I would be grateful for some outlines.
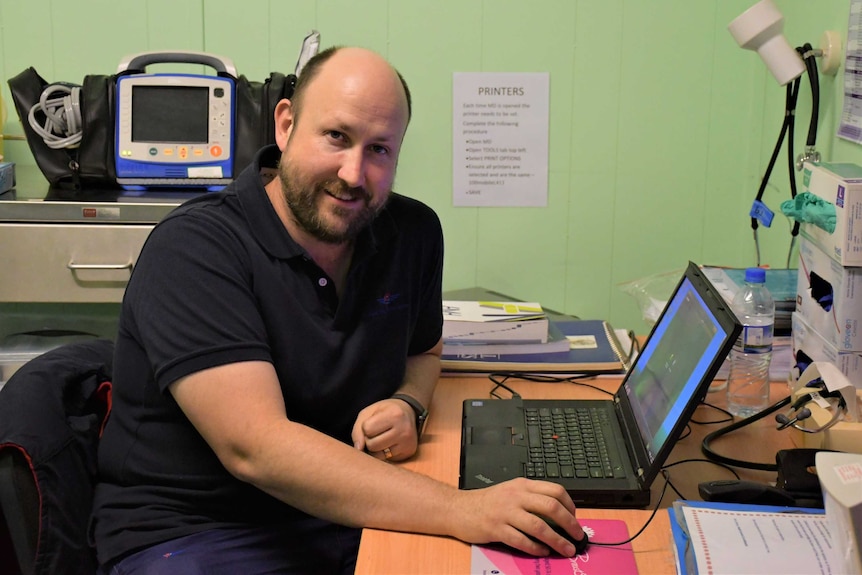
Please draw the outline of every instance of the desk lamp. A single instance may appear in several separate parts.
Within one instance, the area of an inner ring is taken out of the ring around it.
[[[741,48],[757,51],[780,86],[784,86],[804,73],[806,68],[798,53],[792,48],[783,34],[783,16],[772,0],[761,0],[731,22],[728,29]]]

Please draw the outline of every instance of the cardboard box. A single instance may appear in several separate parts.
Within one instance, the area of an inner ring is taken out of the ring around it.
[[[805,237],[800,237],[796,311],[800,313],[808,324],[839,351],[862,351],[862,268],[844,267]],[[831,293],[831,307],[824,302]]]
[[[844,407],[843,413],[839,405],[822,397],[806,401],[803,406],[810,411],[809,417],[798,420],[796,424],[809,431],[806,433],[792,426],[791,430],[795,445],[803,448],[828,449],[847,452],[862,453],[862,390],[855,388],[847,378],[833,365],[827,362],[814,362],[801,374],[797,389],[791,393],[792,404],[797,407],[784,412],[791,418],[800,413],[802,405],[797,402],[808,397],[812,390],[806,383],[822,379],[830,391],[840,391]]]
[[[4,162],[0,161],[0,194],[1,194],[15,187],[15,164],[10,162]]]
[[[811,361],[828,362],[836,366],[858,390],[862,390],[862,352],[854,352],[838,351],[836,347],[828,342],[815,330],[808,324],[800,313],[794,312],[792,316],[792,354],[796,361],[800,361],[800,352]],[[791,375],[797,380],[800,374],[797,369],[793,369]]]
[[[843,266],[862,266],[862,166],[846,163],[827,164],[823,163],[816,165],[806,162],[803,168],[803,189],[834,205],[836,216],[835,230],[831,233],[811,223],[802,223],[799,231]]]
[[[856,422],[840,421],[827,430],[817,433],[806,433],[794,429],[793,434],[795,439],[794,443],[800,448],[819,449],[824,449],[854,453],[862,453],[862,423]],[[824,425],[833,417],[831,412],[812,403],[808,405],[812,415],[807,419],[803,420],[803,427],[814,429]],[[858,401],[862,401],[862,397],[858,397]],[[858,396],[862,392],[856,392]]]

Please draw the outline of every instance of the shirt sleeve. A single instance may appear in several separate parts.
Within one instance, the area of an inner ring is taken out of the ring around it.
[[[176,379],[200,370],[232,362],[258,360],[271,361],[264,325],[253,296],[250,271],[243,265],[248,259],[241,241],[216,219],[188,212],[165,220],[154,229],[144,246],[129,283],[123,305],[123,314],[130,318],[126,326],[147,353],[159,387],[163,391]]]

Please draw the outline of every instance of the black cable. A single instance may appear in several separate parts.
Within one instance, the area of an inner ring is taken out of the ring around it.
[[[797,161],[793,154],[794,144],[795,111],[798,99],[799,87],[801,81],[799,77],[786,85],[785,112],[780,132],[754,201],[761,202],[764,193],[785,137],[788,139],[787,152],[787,163],[788,167],[791,198],[795,198],[797,193],[796,178],[795,172],[802,167],[797,165]],[[819,161],[818,155],[814,151],[816,140],[817,127],[819,120],[819,79],[815,52],[809,42],[796,49],[804,63],[809,80],[812,96],[812,106],[807,137],[805,155],[801,157],[808,160],[810,153],[815,162]],[[800,221],[794,221],[791,232],[791,241],[790,252],[792,252],[800,227]],[[757,232],[759,225],[757,218],[753,216],[750,219],[756,248],[758,245]],[[759,266],[759,246],[757,249]]]
[[[670,483],[669,474],[665,469],[661,469],[662,473],[665,479],[665,482],[655,507],[653,509],[651,514],[642,527],[633,535],[624,541],[614,542],[600,542],[591,540],[589,545],[606,546],[619,546],[629,543],[639,536],[646,528],[650,523],[656,514],[660,506],[662,500]]]
[[[627,355],[627,360],[630,365],[634,359],[635,355],[640,353],[640,345],[635,334],[634,330],[628,330],[627,334],[631,342],[631,345]]]
[[[590,541],[590,545],[609,546],[617,546],[629,543],[639,536],[646,528],[650,523],[656,514],[666,493],[669,485],[677,495],[682,499],[688,499],[671,483],[668,469],[684,463],[701,462],[714,464],[728,470],[739,480],[739,476],[736,471],[726,465],[702,459],[685,459],[667,465],[662,468],[661,472],[665,480],[662,490],[655,506],[650,516],[645,523],[636,533],[626,540],[618,542],[604,542]]]
[[[612,397],[614,393],[580,380],[596,378],[595,374],[579,374],[564,376],[557,376],[542,374],[523,373],[513,372],[494,372],[488,376],[495,385],[513,393],[515,397],[520,397],[512,390],[502,384],[511,378],[540,383],[571,383],[582,386],[591,388]],[[495,397],[494,392],[496,388],[490,393]]]
[[[794,154],[795,126],[795,113],[789,116],[788,125],[787,164],[791,198],[795,198],[797,193],[796,182],[796,162]],[[798,95],[800,82],[799,77],[793,81],[794,86],[793,105],[794,111]],[[791,237],[794,238],[798,235],[800,225],[799,221],[794,220],[791,232]],[[796,48],[800,53],[804,48]]]
[[[819,117],[819,79],[815,55],[811,43],[806,43],[802,46],[796,48],[805,65],[812,95],[812,105],[808,131],[806,138],[806,147],[801,159],[813,159],[815,163],[819,161],[818,155],[808,156],[814,153]],[[797,194],[796,177],[796,171],[803,169],[800,161],[798,162],[793,153],[794,133],[794,121],[792,118],[788,134],[788,164],[791,198],[795,198]],[[791,238],[790,253],[788,253],[788,263],[792,252],[795,241],[800,229],[800,224],[799,220],[794,220],[791,232]],[[795,81],[798,97],[798,87],[799,77]]]
[[[710,444],[713,440],[726,434],[746,426],[759,420],[789,404],[791,400],[789,396],[751,416],[736,422],[713,432],[704,437],[701,447],[704,455],[710,460],[737,467],[767,471],[777,471],[777,465],[739,460],[723,456],[713,451]]]
[[[675,486],[668,478],[668,484],[676,495],[679,496],[677,497],[684,500],[687,499]]]
[[[681,435],[677,439],[677,441],[680,441],[687,438],[687,437],[691,435],[692,431],[692,430],[688,422],[685,426],[683,431]]]
[[[812,107],[808,133],[806,141],[806,145],[813,149],[816,143],[817,128],[819,120],[819,102],[820,98],[819,87],[819,78],[816,58],[813,52],[813,47],[809,44],[804,44],[805,52],[804,60],[809,78],[812,95]]]
[[[492,373],[487,376],[495,385],[490,392],[490,396],[499,399],[508,399],[501,396],[496,393],[498,388],[502,388],[509,392],[511,396],[510,398],[520,398],[521,396],[514,390],[506,385],[505,383],[511,375],[503,373]]]
[[[728,471],[735,476],[736,479],[740,479],[738,472],[731,467],[722,463],[717,462],[706,459],[693,458],[676,461],[675,463],[666,464],[663,469],[668,469],[675,466],[686,463],[706,463],[720,467]]]
[[[785,104],[785,113],[780,132],[755,198],[756,201],[761,201],[773,169],[775,165],[789,127],[795,114],[795,108],[797,99],[799,83],[798,78],[787,85],[786,89]],[[751,217],[751,227],[756,232],[758,225],[757,218]]]
[[[808,158],[808,154],[813,152],[816,141],[816,135],[819,118],[819,79],[816,60],[811,44],[807,43],[796,49],[805,64],[812,95],[812,105],[808,131],[806,138],[806,146],[804,158]],[[788,161],[791,198],[796,198],[797,192],[795,172],[803,166],[798,165],[793,153],[793,126],[791,125],[788,144]],[[791,233],[793,239],[799,234],[800,223],[797,219],[793,225]]]
[[[729,422],[733,421],[733,415],[726,410],[722,408],[709,403],[704,400],[701,405],[708,407],[723,413],[726,417],[722,419],[707,421],[702,421],[693,419],[695,418],[690,418],[690,422],[701,425],[705,425],[723,423]]]

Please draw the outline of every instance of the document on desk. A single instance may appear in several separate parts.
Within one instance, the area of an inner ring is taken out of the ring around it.
[[[674,539],[678,553],[678,572],[686,574],[738,574],[751,573],[754,567],[759,574],[834,574],[840,564],[837,552],[833,549],[828,518],[822,511],[800,510],[789,508],[763,507],[764,511],[757,511],[755,506],[709,505],[704,507],[693,502],[677,502],[670,511],[675,534]]]
[[[567,558],[558,556],[536,557],[499,547],[472,545],[470,573],[474,575],[581,575],[611,573],[617,575],[638,574],[637,568],[631,543],[619,546],[607,547],[591,544],[585,553],[572,558]],[[619,542],[629,538],[627,524],[621,520],[604,520],[586,518],[579,521],[592,542]]]

